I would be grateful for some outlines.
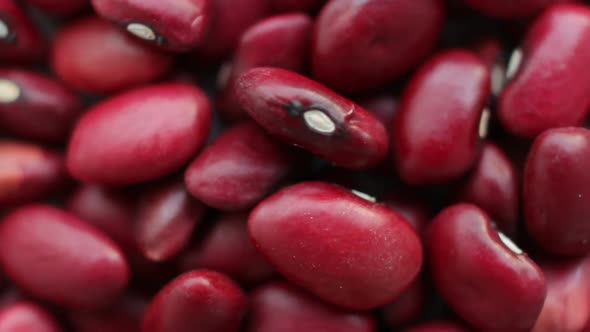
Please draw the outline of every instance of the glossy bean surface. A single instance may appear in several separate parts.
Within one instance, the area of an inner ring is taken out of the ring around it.
[[[59,332],[63,331],[57,322],[55,318],[50,315],[46,310],[31,302],[19,301],[0,310],[0,331],[5,332]]]
[[[35,25],[19,3],[15,0],[3,0],[0,4],[0,61],[7,63],[25,64],[36,62],[42,59],[46,52],[47,48],[46,42],[43,38],[37,26]]]

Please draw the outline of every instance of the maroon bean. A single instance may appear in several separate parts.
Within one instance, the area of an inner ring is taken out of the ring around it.
[[[393,136],[393,145],[397,168],[401,177],[405,182],[416,185],[444,183],[455,179],[465,174],[475,162],[478,155],[480,136],[484,136],[485,124],[482,120],[482,113],[490,91],[489,71],[483,62],[472,53],[464,50],[449,50],[434,57],[419,70],[406,88],[394,123]]]
[[[65,16],[70,15],[76,14],[89,7],[89,0],[24,0],[28,3],[40,9],[45,12],[55,15]]]
[[[0,263],[10,279],[27,292],[39,298],[72,308],[81,309],[92,309],[110,304],[126,286],[129,278],[129,268],[121,251],[111,240],[96,229],[74,216],[55,208],[44,205],[28,205],[14,211],[5,217],[0,227]]]
[[[167,285],[158,293],[149,306],[144,318],[142,332],[192,332],[196,331],[203,332],[237,332],[246,310],[246,297],[238,285],[224,275],[211,271],[201,270],[182,274]]]
[[[275,141],[260,128],[256,124],[248,122],[234,127],[224,132],[196,158],[188,168],[185,175],[185,180],[188,190],[201,201],[210,206],[223,211],[241,211],[252,207],[278,186],[279,182],[285,178],[293,168],[296,159],[292,151]]]
[[[471,330],[456,324],[445,322],[434,322],[432,323],[427,323],[416,326],[403,330],[403,332],[468,332]]]
[[[406,325],[418,319],[425,308],[427,304],[428,295],[426,291],[425,283],[420,277],[410,284],[410,285],[397,300],[385,306],[381,309],[384,319],[388,326],[393,329]]]
[[[213,10],[213,0],[170,0],[166,1],[154,0],[92,0],[92,5],[98,14],[126,28],[128,32],[141,39],[155,44],[167,50],[180,51],[187,51],[202,43],[206,37],[212,20]]]
[[[471,204],[456,204],[442,211],[434,220],[429,228],[427,241],[433,278],[438,289],[444,298],[459,315],[479,330],[488,331],[530,331],[541,310],[546,292],[545,280],[541,271],[508,237],[495,230],[485,212]],[[505,308],[509,303],[510,309]]]
[[[26,138],[48,141],[61,141],[67,138],[73,125],[80,113],[83,106],[79,97],[75,93],[58,81],[46,76],[27,70],[15,68],[0,69],[0,128]]]
[[[388,138],[385,128],[373,115],[356,104],[335,93],[322,85],[298,74],[286,70],[273,68],[256,68],[248,71],[239,78],[236,84],[238,98],[245,111],[269,132],[288,143],[300,146],[340,166],[357,169],[369,168],[376,165],[386,157],[388,149]]]
[[[68,316],[72,326],[76,332],[140,332],[141,322],[144,310],[147,303],[141,298],[127,296],[120,301],[106,310],[95,312],[88,312],[72,311]]]
[[[334,332],[376,332],[375,320],[368,313],[356,313],[346,311],[320,301],[301,290],[286,282],[274,282],[257,288],[251,295],[251,304],[249,322],[247,332],[288,332],[311,331]]]
[[[582,123],[590,108],[590,70],[585,59],[590,58],[590,9],[581,5],[554,5],[538,18],[531,27],[520,49],[513,54],[507,75],[511,80],[504,90],[499,101],[499,117],[505,128],[515,135],[527,138],[533,138],[545,130],[551,128],[578,125]]]
[[[389,130],[396,114],[398,110],[398,103],[396,99],[392,96],[388,95],[380,95],[378,96],[362,100],[359,103],[360,105],[375,115],[383,124],[389,131],[389,134],[392,135],[392,132]]]
[[[378,0],[330,0],[323,8],[318,17],[315,30],[312,57],[312,62],[314,77],[334,89],[351,93],[364,91],[380,87],[408,72],[426,56],[434,46],[441,31],[443,20],[443,11],[442,0],[415,0],[411,1],[397,0],[384,1]]]
[[[388,208],[363,199],[335,185],[319,182],[302,182],[279,191],[259,204],[251,213],[248,223],[250,235],[261,253],[286,277],[326,301],[350,309],[371,309],[392,301],[412,282],[420,270],[422,262],[422,250],[419,238],[404,219]]]
[[[299,11],[312,12],[318,9],[323,6],[326,0],[270,0],[274,9],[278,11],[286,12],[293,11]]]
[[[0,331],[5,332],[58,332],[62,331],[55,319],[42,308],[31,302],[20,301],[5,308],[0,311]]]
[[[15,63],[28,63],[38,61],[45,55],[46,49],[46,43],[38,29],[15,0],[4,0],[0,2],[0,59],[2,62]]]
[[[582,128],[559,128],[546,131],[536,139],[531,149],[526,163],[523,187],[524,191],[524,208],[527,227],[530,234],[542,248],[550,253],[568,255],[583,255],[590,252],[590,225],[588,221],[590,217],[590,177],[587,170],[590,165],[590,130]]]
[[[188,161],[204,143],[211,127],[211,115],[210,104],[205,94],[198,88],[183,83],[166,83],[135,89],[109,99],[97,105],[82,117],[73,132],[67,155],[67,166],[73,176],[83,181],[110,184],[121,184],[141,182],[157,178],[175,171]]]
[[[521,18],[533,15],[539,12],[553,4],[568,1],[566,0],[526,0],[517,2],[517,3],[511,0],[464,0],[470,6],[486,15],[502,18]]]
[[[389,207],[402,216],[421,237],[424,234],[431,217],[427,207],[424,203],[411,196],[406,193],[403,194],[399,193],[391,193],[385,197],[382,201],[383,204]]]
[[[101,94],[112,92],[151,82],[157,79],[166,73],[172,64],[171,56],[159,52],[138,41],[107,21],[94,17],[88,17],[74,22],[58,32],[53,43],[51,62],[53,69],[62,80],[73,87],[82,91]],[[97,47],[97,45],[107,45],[110,47]]]

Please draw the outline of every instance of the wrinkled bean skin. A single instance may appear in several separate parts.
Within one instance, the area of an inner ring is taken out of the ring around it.
[[[365,169],[375,166],[386,157],[389,145],[387,131],[375,116],[351,101],[337,94],[320,84],[293,72],[274,68],[256,68],[248,71],[238,78],[236,92],[242,108],[259,124],[273,135],[288,143],[299,146],[331,162],[343,167],[355,169]],[[323,126],[328,122],[332,127],[330,132],[323,132],[313,128],[305,115],[312,111],[320,112],[324,118],[319,125]]]
[[[246,312],[247,298],[237,284],[225,276],[216,272],[200,270],[182,274],[167,285],[159,292],[150,304],[144,317],[142,332],[237,332],[241,321]]]
[[[89,0],[26,0],[24,1],[40,9],[45,12],[53,15],[66,16],[75,14],[80,12],[90,5]]]
[[[44,75],[39,74],[33,71],[15,68],[0,69],[0,82],[8,82],[17,86],[19,91],[18,99],[12,100],[3,100],[0,96],[0,127],[4,130],[25,138],[53,142],[64,141],[69,135],[70,131],[79,115],[83,106],[81,99],[71,90],[60,82]],[[0,95],[2,91],[0,86]]]
[[[281,11],[288,12],[297,11],[312,12],[320,8],[327,0],[270,0],[274,9],[277,11]]]
[[[67,166],[72,175],[82,181],[105,184],[123,184],[136,183],[157,178],[175,171],[191,159],[204,143],[211,127],[211,110],[207,96],[198,88],[184,83],[162,83],[132,90],[106,100],[96,105],[80,119],[71,137],[67,155]]]
[[[471,330],[461,326],[453,323],[439,322],[433,323],[427,323],[416,326],[403,330],[403,332],[470,332]]]
[[[127,285],[129,278],[129,268],[121,250],[104,234],[76,217],[58,209],[47,205],[28,205],[13,211],[5,217],[0,227],[0,263],[4,271],[11,280],[23,290],[39,298],[70,308],[91,310],[109,305]]]
[[[545,130],[552,128],[578,125],[582,123],[590,108],[590,96],[587,92],[590,88],[590,71],[586,59],[590,58],[590,10],[586,6],[567,4],[553,6],[543,13],[532,25],[522,45],[523,57],[522,65],[505,88],[499,100],[499,118],[505,128],[513,134],[525,138],[533,138]]]
[[[488,216],[480,208],[470,204],[457,204],[444,209],[433,221],[429,228],[426,241],[430,258],[432,275],[438,290],[451,307],[464,319],[481,331],[530,331],[540,313],[546,294],[545,280],[540,269],[527,255],[512,248],[500,238],[499,233],[493,228]],[[506,310],[506,304],[510,304],[510,310]]]
[[[62,330],[54,318],[42,308],[30,302],[19,301],[0,310],[0,331],[5,332],[61,332]]]
[[[583,255],[590,252],[590,225],[587,220],[590,216],[590,177],[587,172],[590,164],[590,130],[582,128],[559,128],[546,131],[536,139],[531,149],[526,163],[523,186],[524,196],[524,206],[526,223],[530,236],[546,251],[554,254],[569,255]]]
[[[422,262],[422,250],[419,238],[409,224],[400,216],[388,208],[365,200],[338,186],[321,182],[302,182],[279,191],[260,203],[251,213],[248,222],[249,232],[257,248],[283,276],[326,301],[349,309],[368,310],[395,300],[415,278],[420,270]]]
[[[533,15],[556,3],[568,1],[569,0],[527,0],[515,2],[511,0],[464,0],[470,6],[484,14],[494,17],[505,18],[520,18]]]
[[[47,46],[45,41],[37,28],[17,2],[16,0],[3,0],[0,4],[0,22],[7,26],[8,32],[5,38],[0,37],[0,61],[9,63],[24,64],[39,61],[45,55]]]
[[[349,93],[355,93],[381,87],[404,74],[417,65],[430,51],[434,46],[442,29],[443,17],[443,3],[438,0],[415,0],[411,1],[397,0],[370,0],[366,1],[348,0],[330,0],[322,9],[317,19],[314,35],[312,55],[313,76],[333,89]]]
[[[393,147],[396,167],[402,180],[413,185],[439,184],[451,181],[465,174],[477,160],[480,140],[479,125],[482,112],[490,92],[490,77],[488,67],[472,52],[457,49],[442,52],[426,63],[414,76],[404,92],[393,126]]]
[[[355,313],[342,310],[320,301],[288,283],[284,282],[274,282],[259,287],[252,293],[250,301],[251,302],[250,317],[247,332],[288,332],[311,331],[334,332],[376,332],[375,320],[368,313]]]

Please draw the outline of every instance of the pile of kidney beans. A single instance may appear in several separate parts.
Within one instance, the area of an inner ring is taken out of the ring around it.
[[[0,332],[466,332],[590,332],[590,128],[590,3],[567,0],[0,0]]]

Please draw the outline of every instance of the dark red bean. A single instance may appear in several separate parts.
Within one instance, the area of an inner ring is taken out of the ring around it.
[[[252,207],[278,186],[279,182],[285,178],[295,166],[296,158],[294,153],[268,135],[254,123],[248,122],[234,127],[224,132],[196,158],[188,168],[185,174],[185,180],[187,187],[191,194],[206,204],[217,209],[225,211],[242,211]]]
[[[359,103],[360,105],[372,113],[382,122],[386,129],[390,129],[391,125],[398,110],[398,102],[393,96],[387,95],[378,96],[362,100]],[[388,134],[392,135],[391,130]]]
[[[521,18],[534,15],[550,5],[560,2],[564,2],[568,0],[527,0],[515,2],[511,0],[464,0],[468,5],[486,15],[502,18]]]
[[[13,68],[0,69],[0,128],[26,138],[48,141],[60,141],[67,138],[74,123],[82,110],[83,104],[79,97],[75,93],[58,81],[44,75],[28,70]]]
[[[116,26],[107,21],[94,17],[88,17],[77,21],[67,26],[58,32],[53,43],[52,56],[51,62],[53,69],[61,79],[74,88],[87,92],[102,94],[116,91],[151,82],[159,78],[167,72],[172,64],[172,60],[170,56],[153,49],[130,36]],[[97,47],[97,45],[107,45],[110,47]]]
[[[524,208],[527,227],[530,234],[543,249],[551,253],[569,255],[583,255],[590,252],[590,225],[588,221],[590,217],[590,176],[588,172],[590,165],[590,130],[582,128],[560,128],[546,131],[537,138],[531,149],[526,163],[524,179]]]
[[[385,197],[382,201],[383,204],[389,207],[402,216],[413,228],[421,237],[424,234],[429,222],[431,218],[430,214],[426,205],[415,198],[404,193],[403,195],[400,193],[391,193]]]
[[[403,330],[403,332],[467,332],[472,331],[465,327],[461,326],[457,324],[444,322],[434,322],[432,323],[426,323]]]
[[[180,266],[183,271],[188,271],[196,269],[209,269],[223,273],[243,283],[252,284],[267,280],[274,275],[274,271],[264,258],[257,252],[249,236],[247,227],[248,213],[233,213],[231,214],[223,214],[215,219],[211,228],[197,244],[184,253],[180,260]]]
[[[154,0],[92,0],[92,4],[97,14],[110,20],[126,28],[128,32],[143,40],[153,43],[168,50],[181,51],[187,51],[202,43],[206,37],[212,20],[213,10],[213,0],[170,0],[166,1]]]
[[[200,89],[190,85],[179,83],[166,83],[135,89],[111,98],[95,106],[82,117],[73,132],[67,155],[67,167],[75,178],[89,182],[111,184],[125,184],[145,181],[157,178],[175,171],[188,161],[200,148],[204,143],[211,127],[211,115],[210,104],[206,96]]]
[[[579,125],[583,122],[590,108],[590,70],[586,60],[590,57],[590,10],[585,5],[564,5],[552,6],[538,18],[531,27],[523,43],[522,48],[513,55],[507,75],[512,79],[502,93],[499,103],[499,117],[505,128],[515,135],[527,138],[532,138],[549,128]]]
[[[419,277],[407,288],[397,300],[383,307],[381,310],[383,317],[388,326],[393,329],[406,325],[418,319],[424,310],[427,304],[428,296],[424,281]]]
[[[121,251],[110,239],[93,227],[74,216],[55,208],[45,205],[28,205],[14,211],[5,217],[0,227],[0,264],[10,279],[27,292],[42,299],[75,309],[92,309],[110,304],[126,286],[129,278],[129,268]]]
[[[238,100],[245,111],[269,132],[288,143],[300,146],[327,160],[344,167],[358,169],[369,168],[376,165],[386,157],[388,150],[388,137],[384,127],[375,116],[349,100],[337,94],[320,84],[298,74],[286,70],[273,68],[255,68],[242,75],[236,83]]]
[[[539,267],[507,237],[493,228],[488,216],[478,207],[468,204],[458,204],[445,209],[434,220],[429,228],[427,241],[430,257],[432,275],[438,290],[454,310],[463,318],[479,330],[488,331],[530,331],[540,313],[546,294],[545,280]],[[505,309],[508,304],[510,309]]]
[[[143,299],[139,298],[126,296],[126,297],[106,310],[95,312],[86,312],[74,311],[70,312],[68,316],[72,326],[76,332],[140,332],[141,323],[144,311],[147,304]]]
[[[15,0],[4,0],[0,2],[0,59],[2,62],[15,63],[28,63],[38,61],[45,55],[46,49],[46,43],[38,29]]]
[[[473,49],[477,55],[481,58],[488,67],[490,71],[491,92],[493,97],[499,96],[506,83],[506,64],[504,60],[504,46],[502,42],[496,38],[492,37],[486,37],[474,45]]]
[[[66,15],[72,15],[80,12],[88,7],[90,3],[89,0],[24,0],[28,3],[40,9],[45,12],[55,15],[65,16]]]
[[[290,12],[291,11],[299,11],[312,12],[320,8],[327,0],[270,0],[274,9],[278,11]]]
[[[61,332],[62,330],[55,319],[42,308],[30,302],[21,301],[13,304],[1,310],[0,311],[0,331],[5,332]]]
[[[257,288],[251,295],[250,303],[251,303],[249,322],[246,332],[290,332],[311,331],[334,332],[375,332],[376,328],[374,318],[370,314],[349,312],[322,302],[290,284],[283,282],[275,282]]]
[[[401,178],[406,182],[415,185],[444,183],[455,179],[465,174],[477,160],[480,137],[485,135],[486,124],[482,120],[482,113],[490,92],[489,70],[475,54],[462,50],[448,50],[433,58],[420,69],[406,88],[394,123],[393,142],[397,169]]]
[[[422,262],[422,250],[419,238],[404,219],[388,208],[361,198],[335,185],[319,182],[302,182],[279,191],[259,204],[251,213],[248,223],[250,234],[257,248],[284,276],[326,301],[351,309],[371,309],[392,301],[412,282],[420,270]]]
[[[380,0],[330,0],[322,9],[317,19],[312,54],[312,62],[314,77],[334,89],[350,93],[359,92],[381,87],[404,74],[418,64],[433,48],[441,31],[443,20],[443,11],[442,0],[415,0],[411,1],[399,0],[384,1]]]
[[[246,311],[246,297],[239,286],[225,276],[216,272],[201,270],[183,274],[172,281],[159,292],[149,306],[144,318],[142,332],[237,332]]]

